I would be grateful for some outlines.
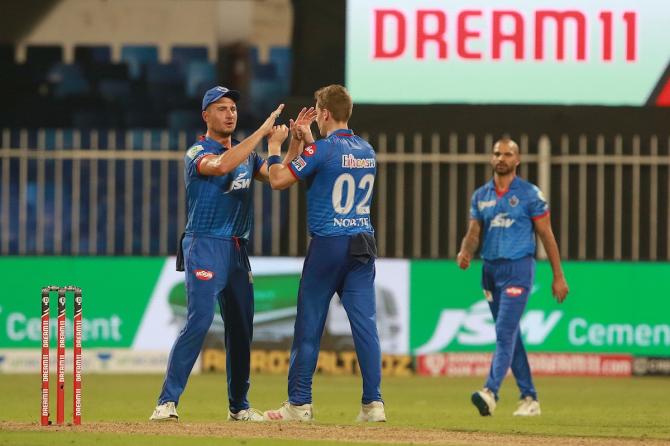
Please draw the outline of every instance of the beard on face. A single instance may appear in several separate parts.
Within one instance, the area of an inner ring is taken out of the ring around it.
[[[516,166],[508,166],[507,164],[503,163],[499,163],[494,166],[494,169],[495,173],[502,175],[507,175],[514,172],[516,168]]]

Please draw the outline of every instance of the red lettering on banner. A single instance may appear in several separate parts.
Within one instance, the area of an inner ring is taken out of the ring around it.
[[[476,30],[467,29],[467,19],[471,17],[481,17],[483,11],[465,10],[458,14],[458,42],[457,46],[458,50],[458,55],[464,59],[481,59],[483,54],[476,52],[471,52],[467,50],[467,40],[480,37],[480,31]]]
[[[400,56],[404,53],[406,45],[406,19],[402,12],[397,10],[375,10],[375,49],[374,58],[387,59],[396,58]],[[388,19],[395,19],[395,23],[396,37],[394,49],[387,50],[384,45],[386,34],[389,32],[385,25]]]
[[[612,61],[612,12],[601,12],[599,17],[603,23],[602,46],[602,61]]]
[[[503,60],[502,47],[506,44],[513,45],[513,60],[560,61],[567,60],[566,47],[574,41],[574,60],[584,61],[593,56],[603,61],[611,61],[614,57],[614,35],[618,26],[625,35],[625,61],[637,61],[637,13],[628,10],[615,18],[613,11],[599,11],[592,16],[578,10],[537,10],[533,11],[499,10],[465,10],[453,13],[451,17],[457,22],[450,29],[448,21],[450,11],[435,9],[418,9],[410,12],[394,9],[374,9],[373,14],[373,59],[396,59],[408,54],[408,41],[415,37],[413,57],[417,60],[428,60],[427,50],[435,48],[434,59],[447,60],[449,37],[455,42],[457,58],[464,60],[480,60],[488,57],[492,60]],[[469,50],[468,45],[474,40],[485,43],[483,50]],[[529,37],[535,50],[526,54],[526,33],[534,33]],[[597,37],[592,45],[593,51],[587,51],[587,32]],[[491,29],[491,41],[479,40],[482,36],[482,29]],[[408,29],[412,28],[411,20],[415,20],[416,35],[408,37]],[[555,41],[554,51],[545,51],[545,43]],[[471,20],[480,18],[481,24],[477,26]],[[451,35],[446,34],[451,29]]]
[[[524,20],[522,15],[515,11],[493,11],[492,42],[492,59],[497,60],[501,59],[501,46],[506,41],[514,44],[514,60],[524,60]],[[514,20],[514,32],[509,34],[502,31],[504,18],[510,18]]]
[[[627,12],[623,14],[623,18],[626,25],[626,61],[632,61],[636,60],[636,33],[637,35],[636,26],[636,14],[633,12]]]
[[[624,377],[631,376],[633,371],[633,359],[631,355],[621,354],[592,354],[570,353],[561,354],[553,353],[542,354],[538,353],[528,353],[528,360],[535,376],[613,376]],[[470,376],[485,376],[490,372],[491,354],[487,353],[435,353],[427,355],[420,355],[416,357],[417,374],[425,376]]]
[[[545,21],[552,18],[556,26],[556,60],[565,60],[565,25],[568,20],[576,21],[577,29],[576,47],[577,55],[576,59],[581,61],[586,59],[586,19],[583,13],[573,10],[560,12],[560,11],[541,10],[535,12],[535,59],[540,60],[544,59],[544,37]]]
[[[417,10],[417,16],[416,55],[417,59],[425,59],[425,47],[427,42],[433,41],[437,43],[438,51],[438,59],[446,59],[448,54],[445,34],[447,29],[446,23],[447,19],[446,15],[443,11],[437,10]],[[436,30],[430,34],[426,29],[426,24],[427,20],[430,16],[435,17],[437,23]]]

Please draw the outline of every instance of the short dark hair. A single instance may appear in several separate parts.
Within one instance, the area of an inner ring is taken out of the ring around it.
[[[335,120],[342,122],[347,122],[351,116],[353,105],[351,97],[346,88],[340,85],[334,84],[319,89],[315,92],[314,97],[319,108],[328,110],[333,116]]]
[[[493,150],[500,144],[505,144],[510,146],[517,154],[518,155],[520,154],[520,150],[518,144],[512,139],[509,136],[505,135],[495,142],[493,146]]]

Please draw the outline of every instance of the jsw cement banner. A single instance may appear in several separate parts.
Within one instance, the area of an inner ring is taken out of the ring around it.
[[[535,283],[521,322],[522,337],[527,350],[533,352],[609,353],[627,353],[637,355],[670,356],[670,263],[597,262],[564,262],[563,267],[571,290],[567,300],[561,305],[556,303],[551,294],[552,274],[548,262],[538,262]],[[413,261],[411,265],[410,346],[412,354],[426,354],[438,352],[484,352],[493,350],[495,341],[495,326],[480,285],[481,263],[474,263],[468,271],[461,271],[454,262],[436,261]]]
[[[186,305],[184,274],[174,271],[174,258],[97,257],[93,258],[7,257],[0,259],[0,278],[4,286],[0,294],[0,369],[9,352],[34,351],[37,359],[41,336],[40,313],[40,290],[45,285],[76,285],[83,289],[83,345],[86,353],[95,351],[103,364],[109,364],[107,352],[116,349],[167,354],[185,321]],[[548,263],[538,262],[535,285],[522,321],[522,333],[528,350],[534,352],[591,353],[619,353],[659,357],[670,357],[670,263],[609,263],[565,262],[564,266],[571,292],[564,305],[559,305],[551,298],[551,273]],[[469,271],[460,271],[453,261],[412,261],[400,259],[379,259],[377,265],[376,293],[378,312],[377,322],[383,352],[392,355],[421,355],[444,352],[491,352],[495,338],[494,325],[480,287],[480,264],[474,264]],[[290,349],[296,312],[297,291],[302,263],[301,258],[252,258],[256,305],[253,348],[270,351]],[[338,298],[333,297],[322,345],[327,351],[352,351],[353,346],[348,319]],[[216,309],[216,317],[207,338],[205,348],[222,346],[223,325]],[[72,336],[72,299],[67,304],[66,342],[70,347]],[[52,313],[51,346],[56,347],[55,304]]]
[[[168,353],[177,335],[185,323],[187,299],[184,284],[184,273],[175,271],[173,258],[96,257],[92,258],[11,257],[0,259],[0,278],[4,291],[0,292],[0,367],[3,361],[3,352],[14,351],[14,357],[20,349],[38,349],[41,341],[41,288],[48,285],[77,285],[83,291],[83,345],[85,350],[101,349],[103,357],[107,349],[130,349],[135,351]],[[303,258],[251,258],[255,294],[254,349],[290,349],[296,313],[297,294]],[[406,354],[409,349],[409,261],[380,259],[377,264],[376,293],[378,313],[377,324],[383,351],[389,354]],[[332,299],[323,339],[324,349],[339,351],[354,349],[348,318],[337,297]],[[206,346],[217,346],[223,344],[224,326],[216,307],[215,318],[206,340]],[[56,296],[52,295],[50,345],[56,346]],[[70,346],[72,341],[72,298],[67,302],[66,345]]]

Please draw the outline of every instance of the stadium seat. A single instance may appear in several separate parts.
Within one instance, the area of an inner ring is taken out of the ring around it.
[[[26,60],[25,64],[28,68],[34,81],[40,82],[45,80],[47,73],[52,66],[62,62],[62,58],[63,52],[62,47],[50,45],[45,46],[33,45],[28,45],[26,51]]]
[[[202,96],[206,90],[217,84],[217,79],[216,70],[214,64],[207,62],[198,61],[189,63],[186,69],[186,95],[190,98],[197,98]]]
[[[291,49],[287,47],[272,47],[270,50],[270,62],[274,64],[277,68],[277,74],[280,78],[285,79],[290,79],[292,71],[292,56]]]
[[[129,72],[131,79],[138,79],[142,77],[145,65],[158,62],[158,50],[156,46],[127,45],[122,47],[121,52],[121,60],[128,64]]]
[[[185,130],[204,129],[205,124],[202,119],[201,113],[196,109],[189,110],[174,110],[169,113],[167,118],[168,128],[171,130]]]
[[[172,64],[150,64],[146,66],[146,79],[147,91],[152,103],[159,109],[163,110],[172,108],[181,100],[185,97],[185,89],[182,74],[177,65]]]
[[[94,84],[97,84],[104,80],[130,80],[129,71],[129,67],[124,63],[96,63],[96,64],[83,65],[84,72],[88,80]]]
[[[63,50],[61,46],[51,45],[39,46],[41,45],[28,45],[26,49],[26,64],[35,66],[50,67],[62,61]]]
[[[59,64],[53,66],[49,71],[47,75],[47,80],[54,88],[54,95],[61,98],[63,97],[87,94],[90,89],[89,82],[85,79],[79,66],[72,64]]]
[[[203,46],[176,46],[171,48],[171,62],[183,66],[187,66],[189,63],[197,61],[208,61],[208,48]]]
[[[74,59],[76,63],[84,65],[92,64],[111,63],[111,48],[108,46],[75,46],[74,51]]]
[[[146,69],[146,80],[149,85],[155,84],[166,85],[177,85],[183,82],[183,77],[176,64],[171,63],[167,64],[151,63],[153,64],[147,64]]]
[[[273,80],[278,79],[277,66],[273,63],[266,64],[259,64],[254,68],[253,75],[253,79],[268,80]]]
[[[98,85],[98,91],[100,95],[105,101],[126,104],[129,100],[131,96],[131,86],[129,80],[117,79],[102,79]]]

